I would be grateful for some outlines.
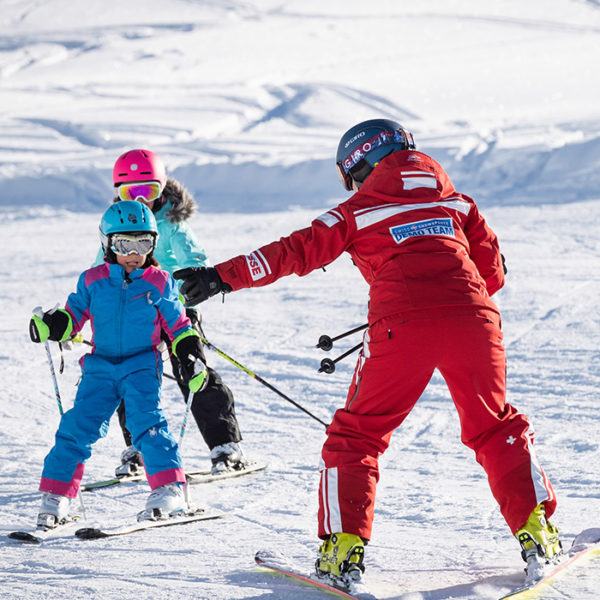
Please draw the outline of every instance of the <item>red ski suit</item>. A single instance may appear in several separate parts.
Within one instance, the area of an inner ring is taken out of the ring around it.
[[[422,152],[398,151],[383,159],[352,198],[317,218],[310,226],[250,253],[216,265],[220,277],[235,289],[266,285],[292,273],[302,276],[333,261],[346,250],[370,286],[368,327],[344,408],[335,413],[323,448],[319,500],[319,537],[342,531],[370,539],[379,457],[387,448],[393,431],[403,422],[425,389],[436,367],[445,379],[460,418],[462,442],[472,449],[488,476],[489,485],[513,534],[524,525],[533,508],[544,501],[548,517],[555,511],[556,501],[550,484],[538,462],[533,449],[533,432],[527,417],[505,402],[506,361],[498,309],[490,297],[505,284],[497,237],[487,225],[472,199],[456,192],[442,166]]]

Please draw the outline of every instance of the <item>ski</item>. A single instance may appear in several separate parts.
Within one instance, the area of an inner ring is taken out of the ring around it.
[[[53,538],[59,537],[66,533],[71,533],[74,529],[80,525],[78,516],[72,516],[65,522],[53,528],[47,529],[43,527],[35,528],[29,531],[23,530],[19,530],[8,533],[8,538],[13,540],[31,544],[40,544],[46,540]]]
[[[232,478],[263,470],[267,468],[267,464],[257,463],[250,463],[243,469],[232,471],[228,471],[218,474],[212,474],[210,470],[199,470],[187,472],[186,477],[189,484],[200,484]],[[126,475],[119,478],[116,477],[111,479],[86,484],[81,486],[81,491],[91,491],[115,486],[124,483],[146,481],[146,477],[145,473],[130,475]]]
[[[265,571],[280,575],[294,581],[320,590],[334,596],[354,600],[361,600],[357,597],[347,591],[324,582],[324,581],[302,574],[282,563],[281,558],[268,551],[258,551],[255,556],[255,561],[258,566]]]
[[[80,487],[80,491],[84,492],[119,485],[123,483],[134,482],[146,480],[146,476],[143,472],[142,474],[128,475],[120,477],[116,477],[111,479],[85,484]]]
[[[575,538],[571,547],[557,564],[551,566],[541,577],[518,588],[506,595],[502,596],[499,600],[531,600],[540,596],[538,594],[558,576],[576,563],[581,564],[584,558],[590,558],[600,553],[600,528],[591,528],[583,531]]]
[[[191,485],[206,483],[234,478],[266,469],[268,465],[259,463],[249,463],[246,467],[242,469],[213,474],[209,471],[198,471],[187,473],[186,476],[187,482]]]
[[[105,528],[98,528],[88,527],[75,530],[75,536],[81,539],[87,540],[126,535],[144,530],[169,526],[186,524],[199,521],[217,519],[226,515],[218,512],[207,513],[204,509],[198,509],[182,516],[156,520],[147,520],[141,521],[131,524]]]

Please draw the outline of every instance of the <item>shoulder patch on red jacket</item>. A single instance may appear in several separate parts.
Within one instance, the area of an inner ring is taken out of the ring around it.
[[[329,227],[331,227],[343,221],[344,219],[343,215],[337,210],[333,209],[324,213],[315,219],[322,222]]]

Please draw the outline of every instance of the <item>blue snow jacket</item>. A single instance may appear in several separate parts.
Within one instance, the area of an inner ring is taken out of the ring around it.
[[[65,308],[73,318],[73,334],[78,333],[89,318],[92,328],[92,341],[94,354],[116,361],[156,349],[161,341],[161,328],[173,339],[192,327],[179,298],[178,288],[174,280],[167,272],[152,266],[145,269],[137,269],[127,276],[122,265],[104,263],[83,272],[78,280],[77,291],[69,295]]]

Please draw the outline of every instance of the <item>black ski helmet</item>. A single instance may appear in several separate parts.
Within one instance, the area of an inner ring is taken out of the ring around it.
[[[408,132],[397,122],[387,119],[372,119],[360,123],[352,127],[341,137],[336,154],[336,164],[339,177],[346,190],[351,191],[353,180],[360,184],[364,182],[378,162],[389,154],[401,150],[415,150],[415,145],[412,134]]]

